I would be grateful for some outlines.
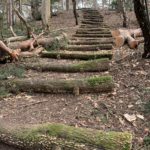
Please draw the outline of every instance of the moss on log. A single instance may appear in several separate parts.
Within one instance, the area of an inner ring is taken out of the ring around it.
[[[112,77],[110,76],[100,76],[96,77],[93,77],[81,79],[75,79],[67,80],[59,79],[61,80],[56,79],[48,80],[40,79],[42,80],[34,79],[22,79],[7,81],[3,81],[0,85],[7,89],[7,90],[11,92],[15,92],[15,93],[20,91],[23,92],[45,93],[70,93],[77,94],[73,92],[75,91],[73,90],[78,89],[79,93],[95,93],[104,92],[108,92],[112,91],[114,86]]]
[[[94,59],[107,58],[111,59],[112,57],[112,51],[108,50],[102,50],[100,51],[93,51],[89,52],[91,51],[86,52],[82,51],[60,51],[46,52],[42,52],[41,56],[43,57],[50,58],[66,59],[76,59],[87,60]]]
[[[44,63],[24,64],[25,68],[30,69],[41,71],[43,72],[48,71],[66,72],[94,72],[107,71],[109,68],[109,59],[105,58],[107,59],[100,59],[94,60],[78,63],[68,65],[64,64],[61,65],[59,64],[54,65],[49,63],[43,64]]]
[[[112,131],[108,132],[97,130],[85,128],[76,128],[74,127],[61,124],[45,124],[43,125],[37,125],[33,127],[27,128],[21,128],[13,129],[9,130],[2,127],[0,129],[0,141],[9,145],[19,148],[23,149],[36,150],[53,150],[53,148],[57,146],[61,149],[68,150],[87,150],[88,146],[89,150],[97,149],[104,150],[131,150],[132,142],[132,136],[130,133],[126,132],[114,132]]]
[[[91,51],[94,50],[92,51],[97,50],[95,51],[100,50],[111,50],[112,48],[112,44],[100,44],[96,45],[69,45],[65,47],[66,50],[71,51]]]

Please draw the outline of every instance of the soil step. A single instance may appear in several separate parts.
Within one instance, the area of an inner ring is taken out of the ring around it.
[[[112,51],[110,50],[103,50],[99,51],[87,51],[89,52],[83,51],[60,51],[46,52],[48,51],[42,52],[41,56],[45,58],[49,58],[64,59],[74,59],[89,60],[94,59],[107,58],[111,59],[112,57]]]
[[[24,64],[23,67],[27,68],[25,69],[30,69],[39,71],[44,72],[50,71],[59,72],[72,72],[70,73],[79,72],[96,72],[107,71],[109,68],[109,59],[107,58],[102,58],[104,59],[99,59],[87,61],[75,63],[73,64],[54,64],[56,65],[49,63],[36,63]]]
[[[84,19],[80,21],[88,21],[92,22],[90,21],[97,22],[103,22],[103,19],[97,18],[98,19],[87,18],[89,19],[84,18]]]
[[[105,44],[113,44],[113,39],[110,39],[106,40],[108,39],[100,40],[87,40],[89,41],[82,39],[84,40],[77,40],[79,41],[75,40],[70,40],[68,43],[71,45],[92,45]]]
[[[93,37],[112,37],[112,35],[110,34],[76,34],[72,36],[75,37],[82,37],[86,38]]]
[[[93,77],[78,79],[69,79],[65,80],[59,79],[61,80],[47,79],[40,79],[42,80],[31,78],[33,79],[17,79],[9,81],[5,81],[2,83],[0,83],[0,85],[1,87],[3,83],[4,88],[5,88],[10,92],[15,92],[22,91],[20,92],[45,93],[56,93],[54,94],[63,93],[71,93],[77,95],[85,93],[89,93],[110,92],[113,90],[114,86],[113,80],[111,76],[93,76]]]
[[[111,50],[112,48],[112,44],[100,44],[96,45],[69,45],[65,47],[66,50],[71,51],[91,51],[94,50],[92,51],[96,50],[94,51],[101,50]]]

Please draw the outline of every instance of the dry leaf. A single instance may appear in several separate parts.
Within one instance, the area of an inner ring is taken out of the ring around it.
[[[136,116],[141,119],[144,120],[144,116],[139,114],[136,115]]]
[[[132,114],[134,115],[124,114],[125,119],[129,121],[130,122],[134,122],[136,119],[136,115]]]

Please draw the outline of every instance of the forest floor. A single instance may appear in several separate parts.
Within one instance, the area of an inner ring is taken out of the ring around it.
[[[0,99],[0,121],[6,122],[10,124],[36,124],[48,122],[54,122],[67,124],[75,126],[92,128],[109,131],[111,130],[118,131],[130,131],[134,137],[133,150],[149,150],[150,148],[142,145],[143,138],[149,134],[150,128],[150,68],[149,70],[150,60],[145,60],[140,57],[143,51],[143,44],[141,44],[138,49],[132,50],[125,46],[119,49],[114,47],[113,51],[114,55],[109,73],[114,77],[115,87],[114,91],[108,94],[84,94],[77,96],[61,94],[57,95],[53,94],[30,94],[22,93],[15,95],[10,95]],[[64,12],[66,13],[61,13],[57,16],[52,18],[51,23],[51,29],[54,30],[64,28],[67,34],[72,35],[76,29],[72,12]],[[29,70],[24,72],[25,78],[33,78],[33,77],[46,79],[51,78],[65,79],[70,78],[82,78],[93,75],[91,73],[77,73],[73,74],[67,73],[60,73],[58,74],[53,72],[49,73],[41,73],[31,70]],[[104,11],[100,11],[104,16],[105,23],[113,30],[122,27],[122,20],[120,15],[114,12]],[[133,12],[130,12],[128,16],[130,19],[130,28],[137,28],[138,26]],[[57,64],[77,62],[77,60],[73,61],[67,60],[57,60]],[[31,61],[34,62],[41,61],[39,58],[21,60],[27,62]],[[130,121],[125,117],[125,113],[133,117],[135,121]],[[43,59],[42,61],[54,63],[55,65],[55,59]],[[0,66],[0,68],[14,66],[14,64],[8,64]],[[108,72],[104,72],[103,74],[108,74]],[[15,64],[17,66],[19,62]],[[98,76],[101,73],[97,73]]]

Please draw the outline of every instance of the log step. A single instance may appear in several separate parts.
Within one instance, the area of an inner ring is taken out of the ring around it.
[[[96,22],[92,21],[81,21],[83,25],[84,24],[87,25],[85,24],[90,25],[102,25],[103,21]]]
[[[84,40],[78,40],[80,41],[74,40],[70,40],[68,43],[68,44],[73,45],[92,45],[105,44],[113,44],[113,39],[107,39],[109,40],[105,39],[103,40],[88,40],[90,41]]]
[[[92,32],[96,31],[94,32],[99,31],[110,31],[110,29],[108,28],[98,27],[100,28],[80,28],[76,31],[80,31],[87,32],[85,31],[89,32],[87,31],[94,31]]]
[[[112,37],[108,38],[110,37],[85,37],[87,38],[83,37],[73,37],[69,40],[80,41],[88,41],[86,42],[95,41],[102,41],[105,40],[103,41],[107,40],[105,41],[109,40],[107,41],[114,39]]]
[[[10,92],[24,92],[43,93],[55,94],[62,93],[69,93],[77,95],[80,95],[75,92],[83,94],[84,93],[93,93],[106,92],[110,92],[113,90],[114,86],[113,80],[111,76],[96,76],[94,77],[89,77],[89,78],[64,80],[62,79],[58,80],[46,80],[44,79],[40,80],[32,78],[33,79],[17,79],[9,81],[5,81],[2,83],[0,83],[0,85],[7,89]]]
[[[112,35],[110,34],[76,34],[72,36],[75,37],[82,37],[86,38],[93,37],[112,37]]]
[[[66,50],[71,51],[91,51],[94,50],[92,51],[96,50],[94,51],[101,50],[111,50],[112,48],[112,44],[100,44],[96,45],[69,45],[65,47]]]
[[[61,72],[69,72],[73,73],[80,72],[95,72],[108,71],[109,69],[109,59],[107,58],[102,58],[104,59],[99,59],[87,61],[73,64],[60,64],[62,65],[58,64],[54,65],[55,64],[45,63],[46,64],[40,63],[25,64],[24,66],[26,69],[30,69],[39,71],[44,72],[50,71]]]
[[[88,21],[92,22],[90,21],[97,22],[103,22],[103,19],[98,19],[100,18],[95,19],[91,19],[90,17],[89,19],[83,18],[85,19],[80,21]]]
[[[36,150],[40,148],[40,150],[57,150],[55,149],[64,150],[64,149],[71,150],[85,150],[90,149],[95,150],[93,149],[104,150],[131,150],[132,142],[132,134],[128,132],[119,132],[109,131],[109,132],[92,129],[86,128],[82,128],[53,123],[52,124],[48,123],[47,124],[33,125],[22,126],[18,125],[17,124],[17,128],[14,124],[13,127],[9,127],[9,128],[3,125],[1,125],[0,130],[0,142],[12,146],[13,148],[24,149],[32,150]]]
[[[103,25],[105,24],[97,25],[92,25],[82,24],[81,23],[80,28],[101,28],[99,27],[104,28],[109,26]]]
[[[76,33],[79,34],[110,34],[112,33],[108,30],[109,31],[78,31],[77,29]]]
[[[102,50],[100,51],[90,51],[86,52],[82,51],[60,51],[46,52],[48,51],[42,52],[41,56],[45,58],[49,58],[62,59],[76,59],[85,60],[98,59],[103,58],[107,58],[111,59],[112,57],[112,51],[110,50],[105,50],[107,51]]]

